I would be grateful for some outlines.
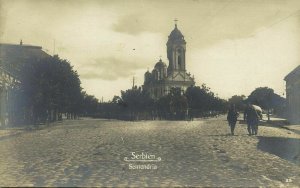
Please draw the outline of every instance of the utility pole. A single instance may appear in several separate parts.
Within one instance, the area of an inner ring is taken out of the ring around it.
[[[135,77],[133,75],[133,82],[132,89],[134,89],[135,83]]]
[[[54,43],[53,44],[53,57],[55,54],[55,39],[53,39]]]

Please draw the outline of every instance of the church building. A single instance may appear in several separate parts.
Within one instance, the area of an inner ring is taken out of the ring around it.
[[[183,94],[188,87],[196,85],[194,79],[186,70],[186,42],[182,33],[178,28],[175,22],[175,27],[168,37],[167,45],[167,56],[169,64],[168,63],[168,67],[161,59],[155,64],[154,68],[151,72],[147,71],[144,76],[144,82],[143,89],[149,92],[150,96],[155,99],[158,99],[163,96],[168,95],[171,88],[180,88]]]

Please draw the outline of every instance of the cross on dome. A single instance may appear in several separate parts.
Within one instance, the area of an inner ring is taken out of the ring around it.
[[[175,25],[176,28],[177,26],[178,19],[176,18],[174,19]]]

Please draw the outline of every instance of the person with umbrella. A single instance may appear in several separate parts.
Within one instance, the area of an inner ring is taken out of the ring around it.
[[[249,102],[244,113],[244,120],[246,120],[247,124],[247,128],[249,135],[257,135],[258,129],[259,118],[260,118],[256,110],[253,105],[252,106]]]

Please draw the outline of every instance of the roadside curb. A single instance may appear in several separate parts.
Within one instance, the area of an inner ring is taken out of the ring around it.
[[[12,132],[7,134],[1,135],[0,133],[0,141],[13,137],[17,136],[25,132],[25,130],[19,130],[17,131],[13,130],[5,130],[10,132]],[[4,130],[0,130],[0,132],[2,131]]]
[[[287,126],[283,126],[280,128],[283,128],[287,130],[288,130],[300,135],[300,130],[294,129]]]

